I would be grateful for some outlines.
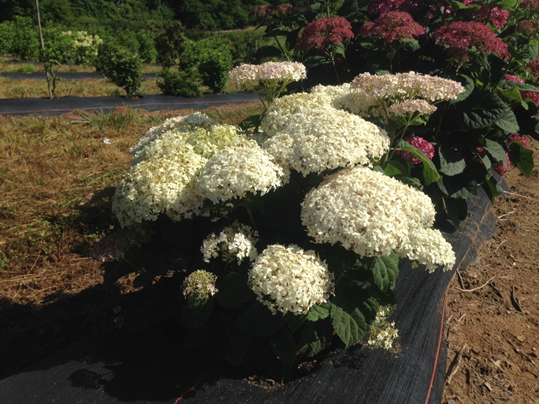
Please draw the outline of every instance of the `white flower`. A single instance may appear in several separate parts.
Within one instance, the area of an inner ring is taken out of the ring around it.
[[[196,192],[196,177],[207,160],[194,152],[189,145],[183,144],[172,155],[159,158],[144,160],[132,167],[119,183],[114,196],[112,210],[120,222],[122,227],[137,223],[156,220],[161,213],[165,213],[174,220],[179,220],[185,217],[191,217],[193,213],[197,213],[202,206],[203,200]]]
[[[172,156],[186,144],[190,145],[193,151],[206,159],[211,157],[220,150],[228,146],[239,144],[246,143],[247,139],[239,132],[237,126],[216,124],[207,128],[197,127],[180,130],[175,129],[165,131],[157,138],[147,142],[143,148],[136,152],[133,159],[132,165],[151,158],[164,158]]]
[[[329,169],[353,166],[357,164],[370,165],[372,161],[381,157],[389,148],[390,141],[385,131],[377,126],[355,115],[328,106],[316,109],[304,108],[300,109],[289,117],[285,127],[275,136],[264,142],[263,147],[274,156],[277,162],[286,170],[291,168],[305,175],[312,173],[319,173]]]
[[[319,186],[308,193],[303,203],[301,216],[303,224],[307,227],[308,233],[317,243],[339,244],[361,256],[379,256],[388,255],[394,250],[400,257],[407,257],[425,265],[430,272],[441,264],[448,270],[454,265],[455,257],[451,245],[444,240],[440,232],[431,228],[434,222],[435,210],[429,197],[423,193],[383,174],[361,166],[342,170],[326,178]]]
[[[395,340],[398,338],[398,331],[395,327],[395,323],[393,322],[390,323],[387,319],[387,314],[384,307],[380,306],[377,313],[376,317],[373,323],[370,328],[371,334],[369,335],[368,344],[377,347],[387,349],[391,349]]]
[[[218,291],[215,285],[217,278],[215,274],[208,272],[204,270],[197,270],[192,273],[184,280],[183,285],[183,295],[186,297],[190,296],[196,299],[207,299],[211,296],[215,295]]]
[[[104,138],[103,141],[104,144],[110,145],[111,143],[110,139],[106,138]]]
[[[153,141],[162,136],[165,132],[170,131],[187,132],[191,130],[199,128],[210,129],[210,127],[218,123],[204,114],[198,112],[190,115],[174,117],[166,120],[160,125],[150,128],[143,137],[139,140],[138,144],[130,149],[130,154],[135,155]]]
[[[249,272],[249,287],[255,292],[258,300],[270,309],[273,314],[280,312],[285,314],[289,311],[295,315],[306,314],[313,305],[320,304],[327,300],[334,290],[333,274],[327,270],[327,265],[312,251],[305,251],[293,244],[287,247],[280,245],[270,245],[259,255]]]
[[[203,242],[201,250],[205,262],[209,262],[211,258],[217,258],[221,252],[223,262],[228,262],[236,258],[240,265],[244,258],[249,258],[251,262],[259,255],[255,246],[258,240],[258,233],[250,227],[236,222],[231,226],[225,227],[218,235],[214,233],[210,234]]]
[[[228,77],[233,80],[236,86],[240,88],[247,88],[253,85],[260,84],[264,82],[284,82],[289,83],[295,81],[299,81],[306,78],[306,68],[301,62],[267,62],[259,65],[244,64],[235,68],[228,73]]]
[[[200,173],[197,182],[197,187],[201,195],[215,203],[224,202],[234,198],[241,198],[249,194],[254,194],[258,192],[262,195],[281,186],[283,182],[284,172],[274,161],[273,157],[252,140],[243,145],[227,147],[210,158]]]
[[[464,91],[464,87],[459,83],[455,81],[435,76],[425,75],[413,72],[403,73],[381,75],[372,75],[369,73],[363,73],[359,75],[351,82],[351,89],[360,89],[373,97],[386,100],[388,102],[397,102],[412,99],[423,99],[430,103],[446,100],[456,99],[458,95]]]

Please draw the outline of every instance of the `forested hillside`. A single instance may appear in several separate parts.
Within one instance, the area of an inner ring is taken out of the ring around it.
[[[276,0],[269,1],[261,0],[117,0],[113,1],[105,0],[40,0],[41,19],[45,26],[50,23],[59,24],[69,27],[88,28],[97,25],[112,25],[123,28],[138,28],[143,24],[175,19],[181,21],[186,28],[208,30],[241,28],[249,24],[249,11],[258,4],[271,3],[279,4],[283,1]],[[35,0],[0,0],[0,22],[13,20],[18,16],[35,18],[36,12],[36,5]],[[308,1],[300,0],[295,2],[298,6]]]

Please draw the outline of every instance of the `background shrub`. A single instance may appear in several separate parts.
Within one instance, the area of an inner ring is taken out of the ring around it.
[[[126,49],[104,44],[100,49],[96,64],[96,70],[104,75],[116,85],[126,91],[128,97],[139,95],[141,90],[142,76],[142,61],[138,53],[133,53]]]
[[[194,69],[190,69],[177,73],[166,69],[159,73],[159,75],[164,80],[158,80],[157,85],[165,95],[181,96],[186,97],[202,97],[203,93],[201,87],[202,81],[198,72]]]

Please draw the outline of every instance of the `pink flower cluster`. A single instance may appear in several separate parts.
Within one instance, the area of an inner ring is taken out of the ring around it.
[[[355,36],[353,32],[350,22],[343,17],[338,17],[336,18],[320,18],[306,25],[303,30],[301,37],[296,46],[296,50],[306,50],[316,48],[319,55],[324,55],[327,47],[331,45],[335,45],[342,42],[347,39],[351,39]]]
[[[530,146],[528,140],[524,137],[518,134],[511,134],[506,141],[507,147],[510,147],[513,142],[521,142],[525,148],[530,148]]]
[[[494,171],[495,171],[502,177],[508,172],[511,167],[511,163],[509,157],[509,156],[506,152],[507,166],[506,168],[503,163],[503,162],[500,161],[495,164],[494,167]]]
[[[433,37],[437,42],[439,46],[448,48],[448,56],[455,59],[461,64],[470,59],[469,51],[474,46],[479,52],[495,53],[501,58],[508,58],[508,46],[495,35],[490,28],[484,24],[479,22],[472,21],[470,22],[452,22],[450,25],[441,27],[433,33]]]
[[[425,29],[421,25],[414,21],[413,17],[407,12],[392,11],[381,14],[375,21],[366,23],[361,28],[360,34],[366,36],[380,39],[385,43],[390,43],[403,40],[404,39],[413,39],[416,37],[425,33]]]
[[[386,13],[392,11],[400,11],[407,12],[413,14],[425,8],[426,4],[426,0],[371,0],[371,1],[368,7],[368,14],[379,14]]]
[[[529,62],[527,65],[527,66],[530,70],[533,76],[534,81],[536,84],[539,80],[539,57],[534,60],[536,61],[530,60]]]
[[[506,153],[507,167],[504,166],[503,162],[497,162],[494,166],[494,170],[502,177],[508,172],[512,165],[510,159],[509,155],[510,154]],[[509,148],[513,142],[521,142],[525,148],[530,148],[530,144],[526,138],[518,134],[512,134],[507,138],[506,143],[507,147]]]
[[[538,37],[539,35],[539,20],[537,19],[533,19],[529,20],[522,20],[518,22],[516,30],[522,34],[529,37]]]
[[[476,11],[474,15],[476,20],[485,23],[489,22],[493,24],[497,29],[503,28],[506,24],[509,17],[509,10],[501,10],[497,7],[490,9],[486,4],[482,4],[479,10]],[[464,2],[465,5],[470,4],[481,4],[472,0],[468,2]]]
[[[433,145],[429,142],[421,137],[417,136],[413,136],[404,140],[425,154],[431,161],[435,153],[435,149]],[[397,155],[406,161],[410,160],[415,165],[420,164],[422,161],[412,156],[410,152],[404,151],[396,151],[396,155]]]
[[[539,93],[534,92],[530,91],[520,91],[521,97],[524,99],[530,99],[537,105],[539,105]],[[526,83],[522,79],[516,76],[508,74],[505,74],[505,79],[509,81],[521,83]]]
[[[292,4],[288,3],[283,3],[285,4],[277,5],[264,4],[253,8],[250,12],[250,17],[254,18],[261,22],[266,22],[273,19],[278,18],[282,18],[286,16],[291,14],[293,10]]]
[[[528,8],[532,13],[535,12],[539,11],[539,0],[522,0],[522,2],[520,4],[520,8]]]

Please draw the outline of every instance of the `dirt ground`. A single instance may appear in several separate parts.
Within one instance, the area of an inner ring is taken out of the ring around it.
[[[477,263],[461,273],[456,274],[448,289],[446,317],[446,340],[448,344],[448,364],[446,385],[443,404],[467,403],[539,403],[539,266],[537,258],[539,251],[539,171],[536,167],[530,178],[524,178],[515,168],[505,176],[510,189],[505,196],[498,198],[493,210],[497,218],[497,229],[499,234],[481,247]],[[40,254],[24,272],[0,271],[0,347],[0,379],[15,373],[68,344],[88,335],[109,332],[117,326],[114,309],[125,299],[129,290],[129,280],[116,286],[103,285],[102,271],[99,263],[89,258],[91,243],[72,244],[69,239],[63,239],[45,258]],[[78,220],[97,220],[96,216],[102,212],[98,205],[110,197],[110,190],[97,194],[82,203]],[[537,143],[534,147],[536,163],[539,168],[539,149]],[[0,219],[7,219],[10,213],[3,211]]]
[[[446,340],[448,344],[448,366],[443,402],[447,404],[464,403],[539,403],[539,208],[539,151],[536,143],[534,149],[536,167],[529,179],[523,176],[514,168],[505,176],[509,187],[508,193],[496,201],[493,211],[497,218],[497,236],[482,245],[477,263],[454,277],[448,289],[446,316]]]

